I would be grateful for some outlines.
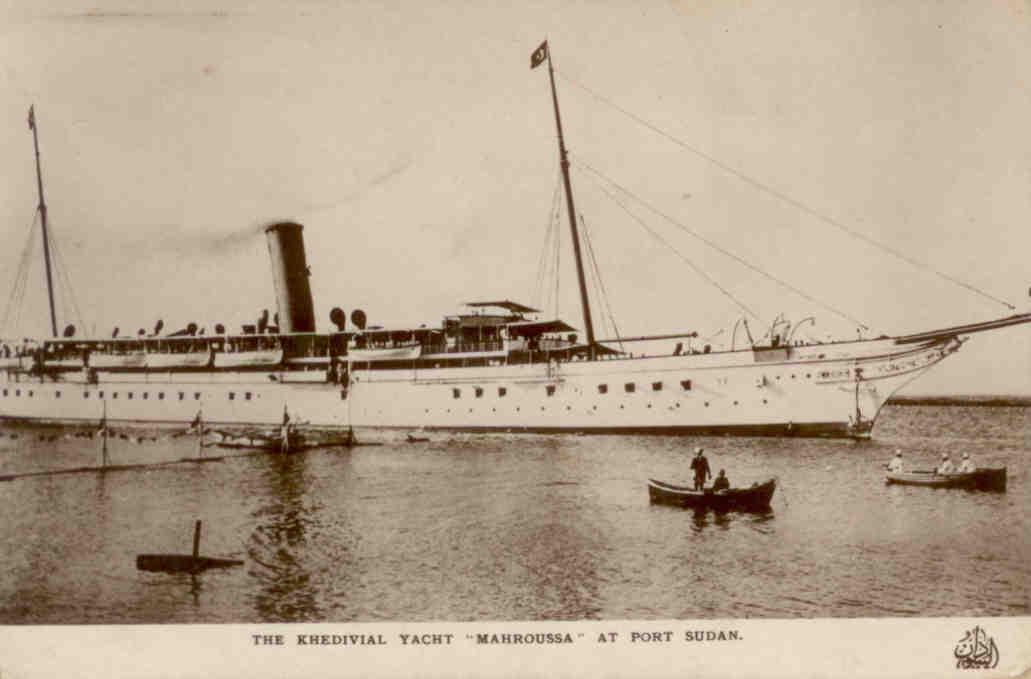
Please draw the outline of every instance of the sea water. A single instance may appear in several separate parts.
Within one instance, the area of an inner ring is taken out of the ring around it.
[[[1025,407],[889,406],[882,413],[871,441],[721,437],[429,434],[430,442],[406,443],[403,432],[359,432],[360,438],[382,446],[319,449],[287,456],[262,454],[147,469],[24,478],[0,484],[0,623],[231,623],[289,621],[427,621],[1007,615],[1031,615],[1031,477],[1031,409]],[[699,512],[649,504],[647,478],[688,484],[690,458],[698,446],[704,447],[714,471],[725,469],[734,486],[778,478],[771,511],[760,514]],[[7,425],[0,428],[0,474],[95,465],[101,460],[100,440],[76,437],[75,430]],[[1010,481],[1006,494],[885,485],[883,466],[899,448],[909,468],[932,468],[944,451],[955,460],[966,451],[982,466],[1007,465]],[[196,437],[133,427],[108,440],[110,464],[146,463],[235,452],[199,447]],[[138,553],[190,553],[194,520],[203,520],[201,554],[244,560],[243,566],[188,576],[136,571]]]

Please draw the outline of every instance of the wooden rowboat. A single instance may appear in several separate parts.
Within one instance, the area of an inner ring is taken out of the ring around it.
[[[940,475],[933,471],[917,471],[898,473],[889,472],[886,476],[886,484],[922,486],[936,488],[961,488],[965,489],[1001,492],[1005,492],[1007,475],[1006,467],[998,468],[977,468],[974,472]]]
[[[744,488],[736,488],[720,491],[709,489],[698,491],[685,487],[677,486],[649,478],[649,496],[652,503],[703,509],[753,511],[763,511],[769,509],[771,501],[776,485],[775,479],[771,479],[763,483]]]

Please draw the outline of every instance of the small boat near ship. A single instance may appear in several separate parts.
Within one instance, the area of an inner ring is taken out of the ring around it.
[[[934,471],[889,472],[886,476],[886,484],[891,484],[914,486],[921,486],[935,488],[957,488],[982,491],[1005,492],[1007,481],[1007,468],[1002,466],[997,468],[977,468],[974,472],[945,474],[939,474]]]
[[[738,488],[716,491],[711,489],[695,490],[691,488],[679,486],[649,478],[648,489],[651,503],[698,509],[711,509],[719,511],[728,511],[732,510],[757,512],[768,510],[776,487],[776,479],[771,479],[763,483],[755,483],[750,487]]]
[[[212,429],[205,432],[207,439],[204,445],[226,448],[256,450],[279,452],[284,449],[282,433],[264,431],[236,432]],[[295,452],[324,447],[353,447],[359,445],[375,445],[366,443],[359,443],[350,429],[345,432],[304,432],[292,431],[288,436],[287,452]]]

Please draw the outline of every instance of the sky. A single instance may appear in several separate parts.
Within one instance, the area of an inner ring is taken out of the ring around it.
[[[0,192],[0,288],[13,290],[37,202],[28,106],[35,105],[51,226],[72,296],[59,294],[59,320],[98,335],[141,328],[248,324],[275,302],[262,226],[285,218],[303,223],[319,329],[328,329],[330,308],[364,309],[371,323],[392,326],[435,324],[473,299],[511,299],[535,305],[582,328],[566,215],[551,211],[559,174],[547,71],[529,68],[529,55],[546,37],[551,47],[578,211],[588,231],[609,303],[593,298],[598,335],[612,335],[607,309],[624,336],[692,331],[721,347],[743,313],[757,336],[780,314],[795,321],[815,317],[801,332],[813,339],[854,338],[860,321],[866,335],[903,334],[1031,311],[1031,156],[1030,9],[1024,2],[745,2],[637,3],[625,1],[516,3],[251,1],[151,3],[142,11],[125,2],[0,3],[0,172],[5,190]],[[1031,393],[1031,326],[983,334],[905,390],[909,393]],[[38,234],[19,313],[7,336],[46,333],[48,325]],[[539,284],[540,262],[552,262],[557,241],[559,265]]]

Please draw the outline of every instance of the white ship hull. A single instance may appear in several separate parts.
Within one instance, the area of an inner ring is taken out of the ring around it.
[[[284,410],[316,427],[415,428],[478,431],[693,433],[729,433],[746,435],[867,436],[878,413],[891,394],[960,347],[959,340],[948,338],[901,346],[890,340],[817,345],[775,350],[491,366],[385,370],[354,363],[348,387],[328,382],[323,371],[101,374],[97,384],[83,382],[76,372],[58,382],[9,373],[0,384],[0,416],[13,419],[70,422],[100,421],[105,405],[109,422],[189,423],[201,411],[206,422],[234,425],[273,425],[281,422]]]

